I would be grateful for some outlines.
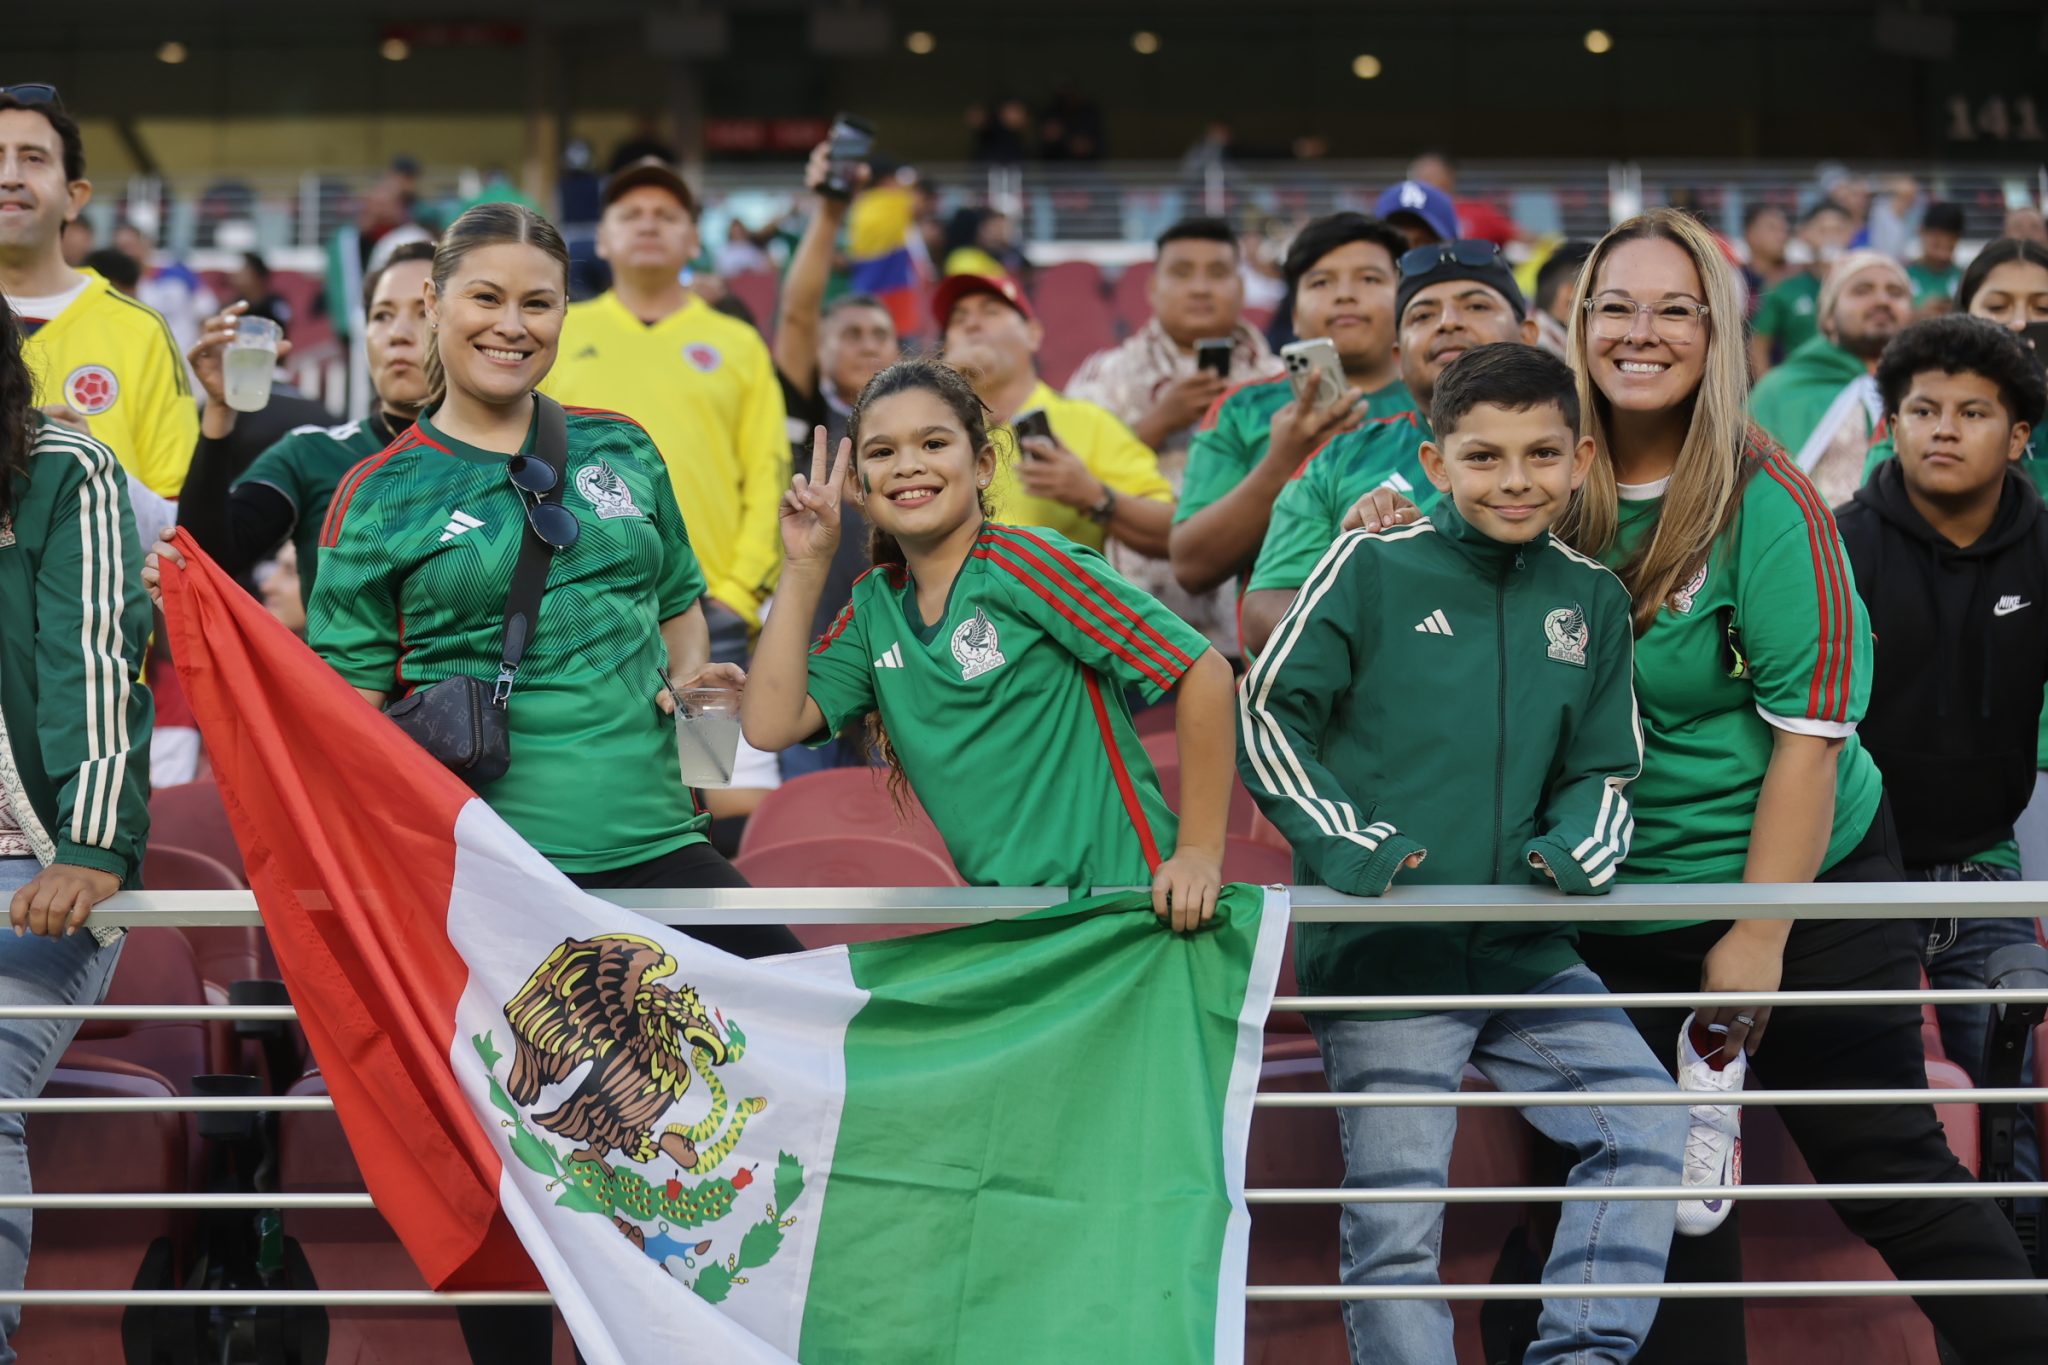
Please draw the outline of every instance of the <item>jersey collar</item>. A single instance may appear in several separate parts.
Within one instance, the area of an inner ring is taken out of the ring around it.
[[[1528,542],[1517,544],[1502,543],[1486,536],[1460,515],[1451,496],[1444,493],[1431,511],[1429,519],[1444,539],[1469,559],[1492,570],[1497,570],[1528,552],[1541,550],[1550,538],[1547,530]]]

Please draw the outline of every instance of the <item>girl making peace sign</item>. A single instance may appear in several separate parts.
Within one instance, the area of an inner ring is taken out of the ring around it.
[[[746,738],[764,751],[823,741],[864,716],[880,753],[930,813],[962,874],[973,884],[1079,887],[1150,884],[1155,912],[1183,931],[1210,918],[1218,895],[1234,750],[1232,672],[1203,636],[1118,575],[1100,555],[1048,529],[993,523],[983,503],[998,460],[980,399],[961,374],[933,360],[911,360],[884,369],[865,389],[828,473],[826,433],[816,433],[810,477],[797,473],[780,513],[786,561],[742,704]],[[840,507],[850,497],[870,522],[873,569],[855,585],[851,602],[814,646],[805,637],[840,534]],[[1176,692],[1184,810],[1170,811],[1133,727],[1124,694],[1134,688],[1151,701]]]

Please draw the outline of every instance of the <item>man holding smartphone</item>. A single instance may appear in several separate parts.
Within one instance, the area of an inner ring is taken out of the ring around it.
[[[1016,434],[1017,458],[1000,460],[988,494],[997,520],[1049,527],[1100,552],[1111,537],[1142,556],[1164,557],[1173,508],[1173,488],[1161,474],[1156,456],[1117,417],[1096,404],[1060,395],[1038,376],[1035,357],[1043,336],[1029,299],[1012,279],[962,274],[945,278],[934,293],[933,314],[944,335],[943,359],[966,374],[997,422],[1007,426],[1024,414],[1037,412],[1044,425]]]
[[[1197,217],[1176,222],[1158,237],[1156,262],[1147,288],[1153,318],[1122,343],[1089,356],[1066,386],[1067,397],[1097,403],[1131,427],[1140,440],[1157,452],[1160,472],[1178,492],[1195,423],[1233,384],[1270,378],[1282,371],[1261,333],[1241,319],[1244,291],[1238,240],[1222,219]],[[1224,589],[1193,595],[1180,587],[1167,560],[1141,556],[1114,544],[1108,553],[1114,566],[1200,630],[1228,657],[1237,654],[1235,611]]]
[[[1370,417],[1383,418],[1414,410],[1415,404],[1401,380],[1396,354],[1395,292],[1398,259],[1409,249],[1406,237],[1379,219],[1342,211],[1309,222],[1290,245],[1284,268],[1298,338],[1332,341],[1350,388],[1333,403],[1302,401],[1284,376],[1240,384],[1218,400],[1201,422],[1189,446],[1183,496],[1170,537],[1172,570],[1182,587],[1193,593],[1211,591],[1250,568],[1258,553],[1276,497],[1295,472],[1322,445]]]

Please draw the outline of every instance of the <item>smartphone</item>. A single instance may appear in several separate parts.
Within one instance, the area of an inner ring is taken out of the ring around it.
[[[1227,378],[1231,369],[1233,342],[1228,338],[1208,338],[1197,341],[1196,348],[1197,368],[1211,371],[1220,378]]]
[[[1033,408],[1016,415],[1011,424],[1014,435],[1018,442],[1018,449],[1023,458],[1032,459],[1042,458],[1021,444],[1027,438],[1040,438],[1050,441],[1054,439],[1047,414],[1043,408]]]
[[[2037,367],[2048,372],[2048,322],[2032,323],[2021,329],[2019,334],[2022,340],[2031,347],[2034,361]]]
[[[828,134],[828,170],[821,191],[831,197],[844,200],[853,193],[855,168],[868,159],[872,152],[875,139],[874,129],[866,122],[849,114],[841,113],[835,119]]]
[[[1348,388],[1334,342],[1327,337],[1293,342],[1282,348],[1281,355],[1288,371],[1292,389],[1297,401],[1312,407],[1327,407],[1340,400]]]

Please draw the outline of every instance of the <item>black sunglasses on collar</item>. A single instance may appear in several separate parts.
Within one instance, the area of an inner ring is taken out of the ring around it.
[[[1504,263],[1499,247],[1495,243],[1482,239],[1459,239],[1454,241],[1434,243],[1416,247],[1404,253],[1397,264],[1402,277],[1422,276],[1450,261],[1467,268],[1477,268]]]
[[[527,521],[540,540],[556,552],[567,550],[577,542],[581,528],[573,513],[559,503],[551,503],[543,500],[556,486],[557,478],[553,467],[544,460],[522,455],[511,458],[507,465],[508,478],[525,496]]]

